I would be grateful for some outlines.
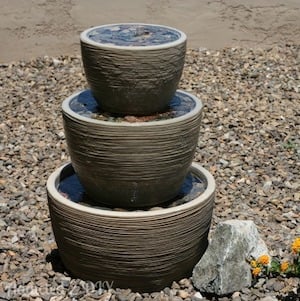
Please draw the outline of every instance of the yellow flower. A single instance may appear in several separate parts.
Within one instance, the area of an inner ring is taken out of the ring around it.
[[[290,264],[286,261],[285,261],[281,263],[280,268],[282,272],[284,272],[288,269],[289,265]]]
[[[252,268],[253,266],[253,268],[257,267],[257,263],[256,260],[251,260],[250,264]]]
[[[296,254],[300,253],[300,237],[296,238],[292,244],[291,248],[293,253]]]
[[[255,277],[259,275],[261,271],[261,268],[259,267],[257,267],[253,269],[252,272],[253,276],[255,276]]]
[[[270,261],[270,257],[267,255],[261,255],[257,260],[258,263],[264,265],[268,265]]]

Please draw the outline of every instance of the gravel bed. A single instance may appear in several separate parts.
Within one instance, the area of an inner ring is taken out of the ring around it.
[[[197,95],[205,104],[198,149],[194,159],[211,171],[217,182],[216,204],[212,224],[212,231],[217,223],[229,219],[250,219],[254,221],[273,255],[282,258],[288,257],[291,242],[296,236],[300,236],[300,136],[300,67],[300,46],[289,45],[261,50],[228,48],[218,51],[211,51],[204,49],[188,50],[180,88]],[[201,301],[189,279],[183,279],[162,291],[149,294],[136,293],[129,290],[111,289],[109,283],[93,283],[72,278],[64,270],[58,255],[50,224],[45,185],[48,177],[52,171],[68,161],[69,157],[63,130],[60,108],[62,101],[71,94],[86,87],[80,56],[64,56],[55,58],[46,57],[0,65],[1,112],[0,117],[0,230],[0,300],[60,300],[145,301],[154,300]],[[296,292],[300,285],[300,279],[279,277],[271,279],[261,279],[254,286],[224,297],[206,296],[204,300],[265,300],[297,300]]]

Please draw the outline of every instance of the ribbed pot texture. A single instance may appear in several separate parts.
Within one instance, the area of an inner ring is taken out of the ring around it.
[[[210,225],[214,201],[215,185],[213,177],[204,169],[197,164],[193,164],[192,172],[204,180],[207,184],[206,190],[194,200],[176,207],[151,211],[143,211],[123,212],[97,209],[74,203],[58,193],[57,188],[61,179],[73,172],[71,165],[61,168],[50,176],[47,184],[48,200],[53,230],[62,260],[67,269],[74,275],[80,278],[95,281],[105,281],[113,282],[114,287],[129,288],[142,292],[161,290],[175,281],[191,276],[193,268],[199,260],[207,247],[207,237]]]
[[[179,44],[168,48],[165,47],[153,49],[122,49],[111,46],[110,48],[93,45],[81,40],[81,47],[82,59],[86,77],[94,96],[103,110],[112,113],[123,115],[150,115],[155,113],[165,111],[176,90],[183,70],[186,48],[186,39]]]
[[[101,121],[89,118],[83,118],[69,109],[68,104],[71,98],[63,103],[63,117],[66,139],[73,166],[81,182],[90,198],[97,202],[119,207],[139,207],[150,206],[167,201],[176,196],[183,182],[192,161],[198,140],[202,108],[202,102],[193,96],[193,98],[197,105],[191,112],[180,117],[156,122],[140,122],[135,124],[123,122],[122,123]]]

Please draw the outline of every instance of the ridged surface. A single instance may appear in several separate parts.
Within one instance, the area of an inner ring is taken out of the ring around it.
[[[154,113],[163,111],[168,105],[176,90],[183,70],[186,47],[186,40],[180,44],[167,48],[147,50],[136,50],[116,49],[112,47],[111,49],[97,47],[88,43],[81,41],[81,49],[83,65],[88,83],[95,97],[104,111],[125,115],[150,115]]]
[[[76,118],[75,114],[71,115],[63,111],[64,126],[68,148],[74,168],[82,184],[91,198],[113,206],[126,207],[133,207],[148,206],[164,202],[176,196],[183,182],[192,161],[198,141],[201,113],[199,109],[185,118],[169,123],[156,124],[152,126],[144,123],[137,126],[127,123],[112,125],[108,122],[94,123]]]
[[[137,291],[152,291],[159,290],[169,285],[174,281],[190,276],[194,265],[199,261],[207,246],[207,236],[210,225],[214,201],[214,190],[207,194],[207,198],[198,197],[192,206],[180,210],[180,206],[171,212],[158,214],[154,211],[146,216],[139,215],[135,216],[123,215],[122,217],[110,216],[109,213],[102,214],[103,210],[91,213],[75,209],[70,206],[72,201],[67,200],[66,204],[54,198],[48,190],[48,199],[53,229],[62,259],[66,267],[79,278],[97,281],[101,280],[113,281],[115,287],[130,288]],[[207,181],[198,169],[193,168],[193,172],[205,181]]]

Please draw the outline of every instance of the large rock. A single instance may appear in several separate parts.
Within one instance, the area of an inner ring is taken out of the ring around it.
[[[266,245],[259,235],[255,225],[252,221],[230,220],[219,224],[216,229],[211,241],[204,255],[194,269],[192,279],[195,287],[199,289],[201,292],[212,293],[219,295],[223,295],[235,292],[251,285],[252,276],[250,266],[247,260],[252,257],[256,258],[263,254],[268,254],[268,250]]]

